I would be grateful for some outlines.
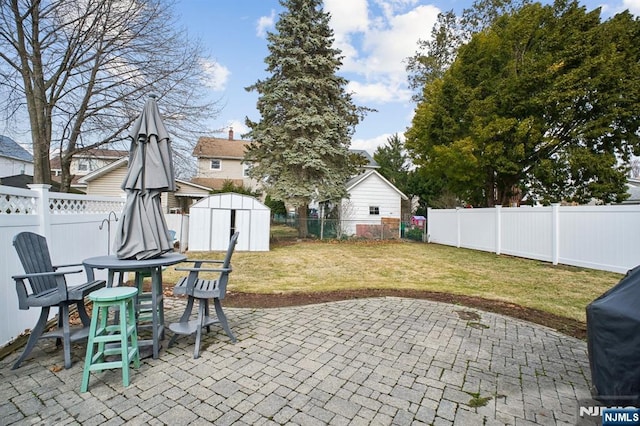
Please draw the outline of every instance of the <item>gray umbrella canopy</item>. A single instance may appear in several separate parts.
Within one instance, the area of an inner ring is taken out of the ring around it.
[[[175,181],[169,135],[162,121],[155,98],[151,95],[146,103],[142,112],[135,122],[130,134],[131,142],[127,174],[121,187],[127,194],[125,205],[118,227],[115,242],[116,255],[120,259],[151,259],[173,250],[161,204],[161,192],[175,191]]]

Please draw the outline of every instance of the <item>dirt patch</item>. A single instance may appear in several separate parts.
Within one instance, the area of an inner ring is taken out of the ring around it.
[[[426,291],[382,289],[372,289],[370,290],[355,290],[315,293],[258,294],[254,293],[228,292],[224,301],[224,306],[250,308],[270,308],[305,305],[344,300],[374,297],[403,297],[425,299],[458,305],[501,314],[539,324],[556,330],[562,333],[579,339],[586,340],[586,324],[576,320],[562,317],[534,309],[528,308],[505,302],[474,297]]]

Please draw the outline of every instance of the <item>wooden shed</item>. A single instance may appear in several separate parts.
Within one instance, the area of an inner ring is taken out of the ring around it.
[[[245,251],[268,251],[270,235],[270,209],[256,198],[250,196],[234,193],[222,193],[206,197],[191,206],[189,218],[189,251],[226,251],[231,235],[236,231],[240,232],[236,250]]]

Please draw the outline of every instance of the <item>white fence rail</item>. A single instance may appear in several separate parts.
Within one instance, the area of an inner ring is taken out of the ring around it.
[[[29,231],[38,233],[46,237],[54,264],[62,264],[77,263],[88,257],[108,254],[115,232],[114,212],[119,218],[124,204],[123,198],[89,196],[48,192],[48,185],[33,185],[31,190],[0,186],[0,346],[7,344],[27,329],[33,327],[39,315],[39,309],[19,310],[14,281],[10,277],[24,272],[12,244],[13,237],[20,232]],[[69,275],[69,284],[80,284],[85,277],[84,273]],[[97,273],[98,277],[105,278],[106,274]],[[110,214],[110,226],[106,221]]]
[[[556,264],[562,264],[623,273],[640,264],[640,205],[594,206],[567,206],[553,205],[549,207],[492,208],[474,209],[428,209],[427,236],[429,242],[547,261]]]

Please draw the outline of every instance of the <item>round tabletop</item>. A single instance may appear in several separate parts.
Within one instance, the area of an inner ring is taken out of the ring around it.
[[[180,253],[171,252],[173,253],[167,253],[156,258],[139,260],[133,259],[119,259],[114,255],[93,257],[83,260],[84,265],[92,268],[116,270],[131,271],[153,268],[172,265],[185,261],[187,257]]]

